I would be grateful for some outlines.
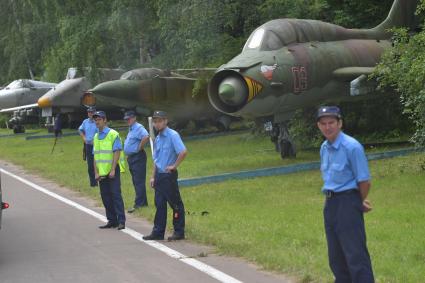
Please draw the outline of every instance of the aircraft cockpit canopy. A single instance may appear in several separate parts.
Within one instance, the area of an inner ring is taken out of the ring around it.
[[[56,84],[54,83],[44,82],[27,79],[20,79],[12,82],[3,89],[8,90],[27,89],[47,88],[51,88],[55,86]]]
[[[7,85],[5,89],[20,89],[25,87],[25,85],[23,81],[24,80],[16,80]]]
[[[37,86],[37,82],[35,81],[30,80],[26,79],[20,79],[12,82],[4,88],[9,90],[27,88],[32,88]]]
[[[282,48],[286,45],[282,39],[272,30],[267,30],[263,28],[260,28],[253,32],[253,33],[248,40],[243,50],[243,51],[247,50],[251,50],[258,49],[261,51],[270,51],[277,50]]]
[[[268,51],[277,50],[290,45],[298,43],[302,43],[312,41],[324,41],[342,39],[344,35],[343,30],[337,30],[338,27],[330,24],[312,20],[279,19],[268,22],[257,29],[252,33],[244,47],[243,51],[251,50]],[[338,36],[334,36],[335,32]]]
[[[160,77],[166,75],[166,74],[167,73],[162,70],[153,68],[143,68],[139,69],[133,70],[123,73],[120,78],[120,79],[125,80],[140,80],[151,79],[156,77]]]

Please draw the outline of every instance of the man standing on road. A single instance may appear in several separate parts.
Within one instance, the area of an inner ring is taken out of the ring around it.
[[[139,123],[137,121],[136,115],[134,111],[127,111],[123,119],[126,120],[129,126],[129,131],[124,144],[124,152],[127,157],[128,162],[133,184],[135,189],[135,199],[134,206],[127,211],[132,214],[135,210],[148,205],[146,193],[146,165],[147,157],[144,148],[145,144],[149,141],[149,135],[146,129]]]
[[[121,141],[118,132],[107,127],[107,121],[105,111],[96,111],[93,116],[95,120],[98,131],[95,135],[93,145],[95,178],[99,183],[101,196],[106,212],[107,224],[99,227],[100,229],[113,228],[120,230],[125,228],[125,220],[124,205],[121,193],[120,173],[123,173],[125,169],[124,160],[121,153],[122,148]]]
[[[173,209],[173,220],[174,232],[172,236],[168,237],[168,241],[181,240],[185,238],[184,230],[185,226],[185,212],[183,203],[180,194],[177,180],[178,176],[177,168],[187,155],[187,151],[178,133],[167,126],[168,122],[167,114],[163,111],[155,111],[153,117],[153,123],[155,128],[159,133],[155,140],[154,147],[154,165],[153,174],[150,182],[151,186],[155,191],[155,200],[156,212],[154,222],[154,226],[151,234],[143,237],[144,240],[163,240],[165,232],[167,216],[167,201]]]
[[[324,221],[328,247],[329,265],[335,277],[335,283],[370,283],[375,282],[369,254],[366,243],[366,235],[363,214],[369,212],[372,208],[367,198],[370,187],[370,177],[367,160],[362,146],[358,141],[342,132],[342,119],[340,109],[334,106],[326,106],[319,108],[317,115],[317,123],[318,127],[326,139],[320,149],[321,161],[321,170],[324,183],[322,190],[326,197],[324,209]]]
[[[97,130],[96,124],[93,118],[93,114],[95,113],[96,109],[93,107],[88,107],[87,110],[88,118],[83,121],[79,128],[79,133],[83,140],[85,153],[87,164],[90,186],[93,187],[97,186],[97,182],[95,178],[94,170],[94,166],[93,159],[94,161],[93,150],[93,140]]]

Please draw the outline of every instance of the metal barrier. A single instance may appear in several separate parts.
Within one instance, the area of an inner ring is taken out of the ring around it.
[[[179,186],[186,187],[195,186],[208,183],[214,183],[223,182],[229,180],[240,179],[244,179],[269,176],[282,175],[312,170],[316,170],[320,168],[320,164],[319,160],[314,162],[297,164],[293,165],[269,168],[260,169],[215,175],[211,176],[200,177],[184,179],[179,179]],[[424,148],[409,148],[405,149],[383,152],[367,154],[368,160],[376,160],[396,157],[405,155],[416,152],[424,151]]]

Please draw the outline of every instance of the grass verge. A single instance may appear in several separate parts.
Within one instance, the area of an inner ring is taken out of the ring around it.
[[[219,252],[243,257],[262,266],[266,269],[295,275],[303,282],[330,282],[331,278],[326,255],[326,246],[322,222],[323,197],[320,193],[321,180],[319,172],[312,171],[288,175],[233,181],[182,189],[182,195],[187,211],[187,236],[191,239],[216,246]],[[373,187],[370,198],[374,205],[374,211],[366,216],[368,240],[377,282],[422,282],[425,277],[425,224],[425,153],[392,159],[372,162]],[[301,152],[296,160],[282,160],[273,150],[272,145],[267,138],[238,135],[186,143],[190,154],[180,170],[180,177],[200,176],[263,167],[269,167],[318,159],[318,152]],[[98,190],[89,188],[85,164],[81,159],[82,144],[78,136],[60,139],[54,153],[50,154],[53,139],[25,141],[22,137],[0,139],[0,157],[20,165],[33,172],[99,200]],[[132,205],[134,193],[129,174],[124,174],[122,180],[123,196],[127,207]],[[152,221],[154,213],[152,189],[148,191],[150,207],[137,212]]]

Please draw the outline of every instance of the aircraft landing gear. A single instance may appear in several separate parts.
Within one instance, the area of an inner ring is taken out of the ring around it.
[[[274,124],[268,123],[265,128],[270,132],[271,136],[271,140],[275,145],[276,151],[280,153],[282,159],[287,158],[292,158],[296,157],[296,147],[289,133],[286,121],[281,123]]]
[[[23,125],[17,124],[19,125],[15,125],[14,124],[13,129],[14,134],[25,133],[25,129]]]

